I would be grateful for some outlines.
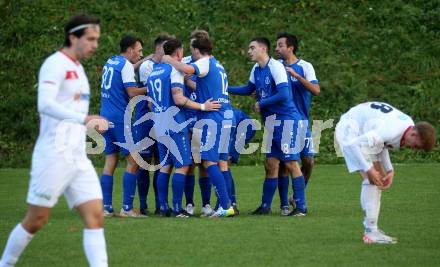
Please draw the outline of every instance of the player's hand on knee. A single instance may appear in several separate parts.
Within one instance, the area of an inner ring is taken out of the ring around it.
[[[368,179],[370,183],[371,184],[375,185],[379,187],[383,187],[383,182],[382,178],[379,173],[379,172],[374,169],[374,167],[372,167],[366,172],[367,174]]]
[[[103,117],[102,117],[98,115],[87,115],[85,119],[85,124],[88,128],[92,128],[99,132],[100,133],[102,133],[108,130],[109,126],[109,121]]]
[[[204,111],[216,111],[220,109],[221,107],[221,103],[218,101],[213,101],[212,98],[209,98],[204,104]]]
[[[383,186],[379,188],[382,190],[385,190],[391,187],[392,183],[393,183],[394,171],[392,170],[388,172],[386,176],[382,178]]]

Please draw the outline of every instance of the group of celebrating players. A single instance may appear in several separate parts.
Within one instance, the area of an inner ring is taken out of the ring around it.
[[[183,58],[183,47],[180,40],[165,34],[159,36],[154,40],[155,53],[141,61],[143,41],[133,36],[124,36],[120,43],[121,55],[110,57],[103,68],[101,99],[101,115],[112,122],[114,126],[104,133],[106,161],[101,179],[105,216],[113,216],[112,198],[113,176],[120,152],[127,156],[127,167],[123,176],[123,204],[119,215],[123,217],[142,217],[148,215],[147,196],[149,188],[149,171],[139,166],[133,156],[133,152],[114,144],[126,142],[124,129],[132,126],[135,142],[154,136],[155,144],[137,150],[147,162],[162,165],[154,173],[153,184],[156,202],[155,213],[163,216],[188,217],[194,215],[194,167],[199,162],[200,174],[199,182],[202,199],[201,216],[224,217],[239,215],[234,180],[229,167],[230,162],[237,162],[241,151],[237,151],[235,143],[243,139],[247,143],[254,134],[255,125],[245,122],[248,129],[242,133],[236,130],[242,121],[250,118],[246,113],[232,107],[228,94],[245,95],[256,95],[254,110],[261,115],[263,122],[275,115],[281,123],[273,128],[273,136],[265,164],[266,173],[261,204],[252,214],[269,214],[274,193],[279,188],[282,216],[305,216],[307,212],[304,190],[313,166],[313,148],[308,120],[311,95],[319,95],[320,89],[312,64],[296,57],[298,42],[294,34],[282,33],[277,36],[276,52],[281,60],[270,58],[270,43],[266,37],[256,37],[250,41],[248,53],[255,65],[251,71],[248,84],[244,86],[229,86],[227,73],[221,63],[212,55],[213,44],[207,31],[195,30],[190,35],[191,56]],[[148,95],[136,103],[134,122],[123,119],[131,97]],[[289,176],[291,176],[294,195],[290,201],[295,208],[290,212],[288,200]],[[133,210],[133,202],[137,184],[140,203],[139,214]],[[174,167],[174,172],[171,179],[172,195],[172,209],[168,204],[168,193],[169,177]],[[307,133],[297,140],[298,122],[304,122]],[[212,183],[218,200],[213,210],[210,201]],[[214,130],[198,122],[209,120],[214,123]],[[291,121],[287,140],[283,134],[287,121]],[[295,142],[301,142],[301,153],[294,153]],[[166,118],[166,109],[177,108],[175,113]],[[186,125],[168,130],[172,122]],[[214,138],[210,149],[202,149],[210,139]],[[182,208],[182,199],[185,192],[186,208]],[[138,66],[138,82],[135,78],[135,70]],[[143,119],[151,111],[153,116]],[[300,154],[303,168],[299,167]]]
[[[82,14],[71,18],[64,27],[65,38],[63,48],[49,56],[41,66],[38,81],[38,111],[40,115],[40,132],[33,152],[30,183],[27,197],[28,209],[25,217],[10,233],[0,263],[0,267],[14,266],[32,238],[48,221],[51,210],[63,193],[70,208],[76,208],[84,221],[83,244],[85,253],[90,266],[108,266],[103,224],[104,216],[114,215],[112,204],[113,176],[120,153],[127,155],[127,166],[123,176],[123,205],[119,214],[123,217],[138,217],[148,215],[147,198],[149,187],[149,165],[160,166],[154,173],[153,184],[157,213],[163,216],[189,217],[194,214],[194,165],[199,162],[200,172],[199,180],[202,202],[202,216],[229,217],[238,214],[234,181],[228,165],[237,161],[244,144],[251,139],[257,127],[245,113],[232,107],[228,94],[249,95],[255,98],[254,111],[260,115],[272,138],[267,139],[264,182],[261,203],[252,214],[258,215],[269,214],[275,190],[279,189],[281,214],[291,216],[305,216],[307,212],[305,188],[313,167],[313,146],[308,122],[311,96],[320,94],[320,88],[311,64],[297,57],[298,41],[294,35],[283,33],[278,35],[275,51],[281,59],[275,60],[269,56],[270,43],[267,38],[257,37],[250,40],[248,53],[254,64],[246,86],[229,86],[225,69],[212,54],[213,45],[207,32],[198,30],[192,33],[190,39],[191,56],[184,58],[182,43],[174,37],[162,35],[155,40],[155,53],[142,61],[142,40],[128,35],[120,41],[121,54],[108,59],[102,71],[101,96],[101,115],[88,115],[90,87],[80,60],[90,58],[96,51],[100,34],[100,19]],[[336,127],[335,136],[350,172],[358,171],[362,178],[361,205],[365,213],[363,242],[367,243],[394,244],[398,240],[385,234],[378,227],[381,193],[392,185],[394,174],[388,151],[407,147],[418,150],[431,151],[436,145],[435,128],[428,122],[414,123],[410,117],[389,104],[381,102],[366,102],[355,106],[342,115]],[[86,153],[86,127],[104,134],[106,161],[100,180]],[[140,203],[140,213],[134,212],[133,205],[137,183]],[[173,168],[172,185],[172,207],[168,206],[168,192],[169,178]],[[212,184],[218,199],[214,209],[210,204]],[[136,103],[134,123],[131,119],[130,103]],[[289,175],[292,180],[293,198],[288,198]],[[137,145],[130,145],[129,139],[134,137]],[[188,205],[182,207],[183,194]],[[289,201],[295,207],[289,211]],[[139,70],[138,82],[134,71]]]

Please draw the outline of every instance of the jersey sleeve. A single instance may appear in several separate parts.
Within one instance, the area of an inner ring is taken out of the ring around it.
[[[287,73],[283,65],[279,62],[271,59],[272,63],[271,61],[270,68],[271,74],[275,82],[277,89],[279,89],[283,87],[287,87],[288,86],[288,82]]]
[[[182,88],[183,90],[184,78],[184,77],[182,73],[178,71],[173,67],[171,73],[170,77],[171,79],[171,88]]]
[[[56,101],[57,96],[59,92],[61,84],[65,79],[65,69],[61,67],[52,60],[49,59],[44,62],[41,68],[39,73],[38,90],[38,111],[42,114],[44,114],[59,120],[72,120],[79,123],[83,123],[87,115],[67,108]]]
[[[306,80],[312,83],[316,84],[320,83],[319,82],[316,77],[315,70],[314,71],[313,65],[307,62],[303,67],[304,69],[304,75]]]
[[[149,60],[144,61],[139,68],[139,81],[144,85],[146,84],[148,77],[152,71],[153,69],[153,62]]]
[[[255,74],[255,69],[257,66],[257,64],[255,64],[252,69],[250,73],[249,80],[249,82],[255,85],[255,79],[254,72]]]
[[[209,71],[209,62],[210,58],[208,57],[204,57],[189,65],[193,66],[195,69],[195,74],[199,77],[203,77],[207,75]]]
[[[126,61],[121,71],[121,75],[123,84],[125,88],[132,87],[136,87],[136,85],[135,74],[133,65],[128,61]]]

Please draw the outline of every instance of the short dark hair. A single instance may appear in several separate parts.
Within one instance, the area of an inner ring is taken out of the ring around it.
[[[211,55],[212,54],[213,46],[212,42],[209,38],[203,37],[199,38],[197,38],[192,40],[191,45],[194,49],[195,48],[199,49],[200,53],[204,55],[209,54],[207,55]]]
[[[251,41],[251,42],[255,42],[254,41],[265,46],[267,49],[268,54],[270,50],[270,42],[268,38],[264,37],[254,37]]]
[[[277,40],[281,38],[285,38],[286,39],[286,43],[287,47],[293,47],[293,54],[297,55],[296,54],[298,49],[298,44],[299,42],[296,36],[292,34],[286,32],[282,32],[277,35]]]
[[[164,34],[161,34],[155,39],[153,43],[154,47],[156,47],[167,41],[168,41],[174,38],[175,37],[166,33],[162,33]]]
[[[135,46],[136,42],[138,42],[142,45],[144,44],[140,38],[129,35],[127,35],[123,37],[120,42],[120,52],[122,53],[126,52],[128,48],[133,47]]]
[[[69,21],[65,24],[64,28],[65,38],[64,42],[64,46],[69,47],[71,46],[71,43],[69,37],[71,34],[79,38],[84,35],[85,31],[88,27],[84,27],[84,28],[81,27],[76,30],[74,29],[82,25],[92,24],[99,25],[100,23],[100,19],[86,14],[79,14],[69,19]]]
[[[179,40],[175,38],[174,38],[165,42],[163,46],[164,51],[165,55],[172,55],[177,49],[182,48],[182,42]]]

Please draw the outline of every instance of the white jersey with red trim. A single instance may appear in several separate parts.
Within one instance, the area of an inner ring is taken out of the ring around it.
[[[352,108],[340,118],[342,119],[351,119],[353,123],[355,123],[358,128],[358,136],[364,135],[367,147],[384,146],[389,149],[396,150],[400,149],[402,142],[402,138],[408,129],[415,125],[412,119],[401,111],[394,107],[386,103],[380,102],[367,102],[358,105]]]
[[[34,149],[34,153],[40,153],[46,156],[62,155],[77,158],[81,158],[86,157],[86,128],[84,124],[84,120],[88,113],[89,105],[90,88],[88,80],[82,65],[77,61],[71,58],[62,51],[57,51],[46,59],[40,68],[38,84],[38,110],[40,114],[40,129],[38,139]]]

